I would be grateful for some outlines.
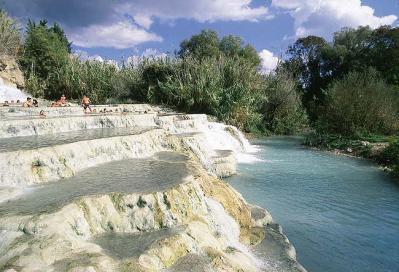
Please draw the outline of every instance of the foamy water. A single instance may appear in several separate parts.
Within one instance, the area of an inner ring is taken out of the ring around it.
[[[255,263],[256,266],[260,268],[264,266],[263,262],[254,255],[250,250],[250,249],[240,242],[239,238],[240,236],[240,228],[238,224],[231,216],[227,214],[222,205],[218,202],[210,198],[205,198],[206,203],[210,214],[212,218],[213,224],[216,228],[216,231],[222,235],[226,240],[228,245],[238,250],[244,254]]]
[[[25,101],[27,97],[27,95],[22,91],[14,87],[9,86],[5,85],[3,80],[0,76],[0,102],[8,101],[9,102],[12,100],[17,101],[15,100]]]

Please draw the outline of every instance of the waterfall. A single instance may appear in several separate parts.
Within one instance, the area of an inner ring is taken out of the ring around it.
[[[220,123],[213,122],[209,122],[207,126],[200,131],[204,133],[210,146],[210,149],[215,150],[231,150],[235,153],[237,161],[240,163],[251,163],[257,161],[261,161],[253,154],[258,150],[253,146],[252,146],[242,133],[236,127],[230,126]]]
[[[227,242],[228,246],[232,247],[238,250],[244,254],[256,264],[259,268],[264,266],[262,261],[256,258],[252,252],[243,244],[239,241],[240,233],[240,228],[237,222],[228,214],[220,203],[210,198],[206,197],[205,200],[211,218],[210,219],[214,226],[216,232],[220,234]]]
[[[27,96],[24,92],[20,90],[15,87],[13,87],[5,85],[3,80],[0,76],[0,102],[8,101],[9,102],[12,100],[17,101],[15,100],[25,101],[27,97]]]

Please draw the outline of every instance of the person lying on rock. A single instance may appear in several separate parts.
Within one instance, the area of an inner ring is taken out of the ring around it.
[[[84,95],[82,99],[81,104],[83,108],[85,113],[87,113],[87,109],[90,111],[88,112],[92,112],[92,110],[90,106],[90,99],[86,96],[88,95]]]
[[[33,106],[32,99],[31,97],[27,97],[27,100],[23,103],[23,107],[32,107]]]
[[[66,97],[63,93],[62,95],[59,100],[58,100],[54,102],[52,102],[51,107],[64,107],[68,106],[67,99],[66,101]]]
[[[68,103],[65,95],[63,93],[62,96],[61,96],[59,101],[58,102],[59,106],[64,107],[68,106]]]

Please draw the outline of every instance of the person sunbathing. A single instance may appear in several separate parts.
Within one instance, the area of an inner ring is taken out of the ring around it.
[[[67,103],[66,97],[63,93],[59,101],[58,102],[59,106],[64,107],[68,106],[68,101]]]

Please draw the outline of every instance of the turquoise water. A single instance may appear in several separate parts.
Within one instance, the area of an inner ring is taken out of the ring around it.
[[[287,137],[273,137],[267,139],[253,141],[260,149],[257,156],[265,161],[252,164],[241,164],[238,169],[240,174],[227,180],[249,201],[267,209],[272,213],[274,220],[282,225],[284,231],[297,250],[298,259],[309,272],[348,271],[399,271],[399,184],[373,164],[365,160],[351,158],[308,149],[301,146],[299,138]]]

